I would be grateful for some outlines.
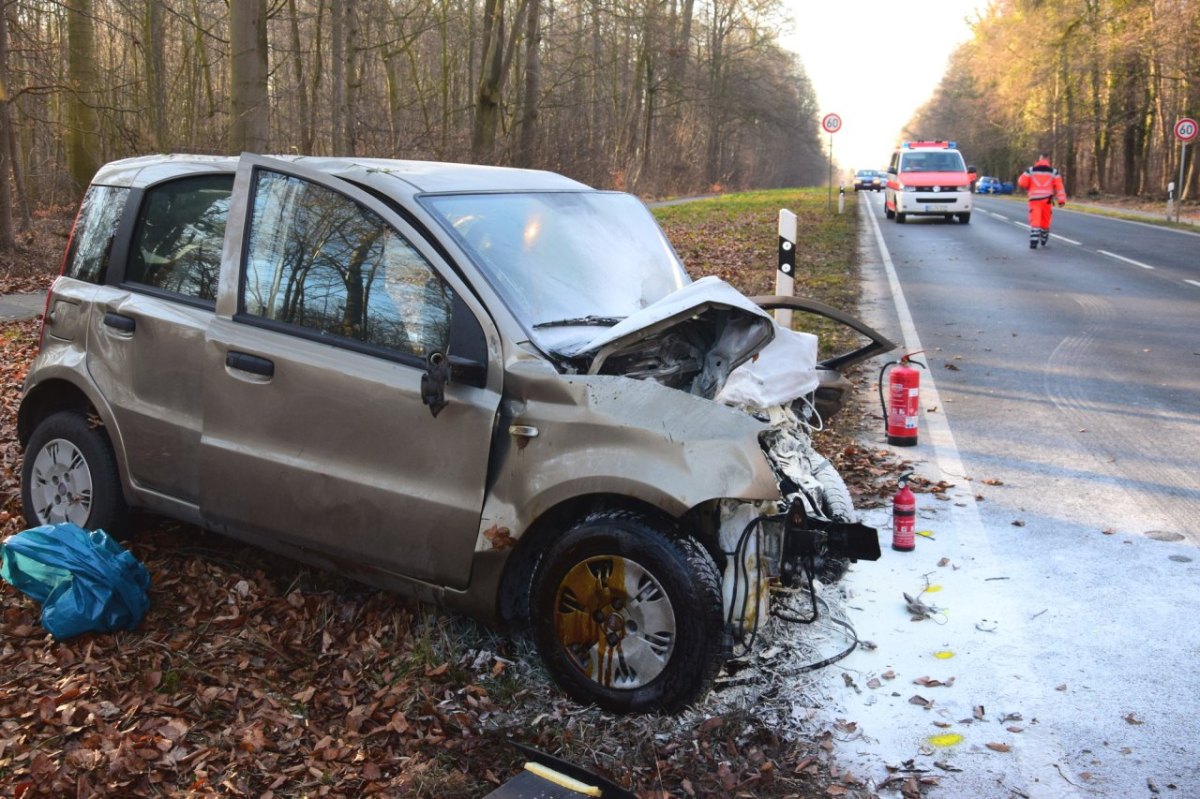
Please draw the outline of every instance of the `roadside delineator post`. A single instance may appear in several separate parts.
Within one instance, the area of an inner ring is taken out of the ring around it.
[[[794,276],[796,263],[797,216],[788,209],[780,209],[778,217],[778,267],[775,291],[776,295],[791,297],[794,293]],[[792,310],[781,308],[774,311],[776,323],[791,330],[792,320]]]

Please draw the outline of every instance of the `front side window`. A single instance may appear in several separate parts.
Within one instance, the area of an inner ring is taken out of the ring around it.
[[[128,198],[129,188],[92,185],[84,196],[70,242],[64,265],[64,274],[69,277],[94,283],[103,282],[106,276],[113,241]]]
[[[268,320],[298,326],[310,331],[424,358],[436,351],[447,350],[453,293],[426,259],[411,244],[376,213],[331,189],[291,176],[263,170],[256,172],[253,211],[248,241],[241,301],[244,312]]]
[[[139,216],[130,251],[125,280],[189,297],[213,302],[216,296],[225,230],[233,181],[233,174],[190,177],[155,186],[147,191]]]

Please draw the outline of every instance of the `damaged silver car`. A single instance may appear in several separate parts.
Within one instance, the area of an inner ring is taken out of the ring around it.
[[[50,289],[40,351],[29,372],[19,413],[24,508],[31,525],[65,521],[121,533],[132,507],[170,516],[497,623],[529,629],[552,676],[574,699],[616,711],[676,710],[705,693],[727,656],[746,646],[770,609],[772,585],[796,585],[824,559],[879,557],[876,532],[859,524],[838,471],[810,445],[810,424],[836,410],[846,386],[836,369],[892,345],[851,318],[796,298],[748,298],[714,277],[693,282],[641,201],[544,172],[415,161],[244,157],[158,156],[114,162],[100,169],[83,201],[59,277]],[[869,340],[856,352],[818,364],[815,337],[783,328],[763,309],[778,306],[814,311],[845,321]]]

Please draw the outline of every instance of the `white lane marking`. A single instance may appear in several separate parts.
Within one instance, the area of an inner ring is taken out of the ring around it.
[[[973,492],[959,487],[967,474],[945,412],[926,413],[925,408],[944,408],[931,370],[926,370],[921,376],[921,416],[933,448],[936,467],[956,484],[948,491],[953,501],[947,509],[950,520],[948,526],[964,552],[971,552],[974,565],[979,567],[1000,562],[984,524]],[[1051,769],[1052,764],[1070,762],[1050,731],[1046,731],[1035,744],[1031,742],[1030,753],[1018,755],[1018,770],[1028,781],[1025,786],[1031,799],[1078,799],[1081,795],[1071,787],[1062,786]],[[923,349],[894,266],[875,215],[868,214],[891,290],[906,352],[917,352]],[[1006,627],[1018,642],[1014,648],[1016,652],[1035,651],[1025,643],[1029,637],[1019,616],[1007,614]],[[1027,670],[1027,666],[1008,661],[1001,655],[997,660],[999,669],[1006,667]],[[1032,685],[1028,688],[1036,695],[1039,689]],[[994,583],[989,585],[1001,595]]]
[[[1197,287],[1200,287],[1200,281],[1186,279],[1184,282]]]
[[[1050,234],[1052,238],[1071,244],[1079,246],[1083,246],[1081,242],[1070,239],[1057,234]]]
[[[1115,259],[1149,270],[1154,270],[1156,267],[1104,250],[1097,250],[1097,252]]]

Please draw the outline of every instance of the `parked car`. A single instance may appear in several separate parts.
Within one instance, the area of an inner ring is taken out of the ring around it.
[[[876,170],[863,169],[856,171],[853,183],[853,187],[856,192],[862,190],[869,190],[878,191],[883,188],[885,178],[885,174]]]
[[[984,194],[1012,194],[1014,189],[1013,184],[1009,182],[1004,182],[995,177],[989,176],[984,176],[979,178],[976,184],[974,192]]]
[[[805,423],[814,406],[833,414],[847,385],[837,369],[894,345],[850,316],[795,297],[749,299],[715,277],[692,281],[652,216],[635,196],[593,189],[557,174],[504,168],[364,159],[177,156],[133,158],[103,166],[84,196],[61,273],[50,289],[39,353],[29,369],[18,417],[24,511],[31,525],[66,521],[121,534],[134,507],[180,519],[500,624],[528,626],[553,678],[574,698],[617,711],[680,708],[705,692],[728,654],[748,645],[769,609],[768,588],[781,582],[795,586],[824,559],[879,557],[877,533],[859,523],[837,469],[813,450]],[[824,313],[862,332],[862,347],[818,364],[815,337],[783,328],[763,309],[775,306]]]

